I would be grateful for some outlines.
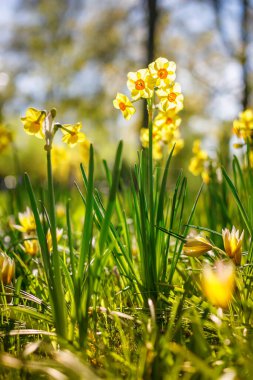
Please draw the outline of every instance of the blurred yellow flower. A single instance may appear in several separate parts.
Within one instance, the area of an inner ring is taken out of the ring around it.
[[[220,261],[216,263],[214,269],[208,265],[204,267],[201,280],[203,293],[212,304],[219,307],[223,308],[227,308],[229,304],[232,299],[235,283],[235,274],[234,265],[231,263],[224,263]]]
[[[253,111],[250,109],[246,109],[246,110],[240,113],[239,115],[239,119],[234,121],[233,124],[233,132],[237,137],[242,138],[245,142],[248,138],[252,143],[251,139],[253,138]],[[240,147],[238,145],[234,147]]]
[[[38,240],[36,239],[32,239],[30,240],[25,240],[23,243],[23,249],[25,253],[31,256],[35,256],[39,251],[39,247]]]
[[[141,69],[136,72],[129,72],[127,76],[128,78],[127,82],[127,86],[131,93],[133,100],[137,100],[141,98],[150,98],[152,97],[154,92],[155,80],[151,75],[149,70],[145,68],[146,69]]]
[[[56,180],[60,182],[64,182],[68,181],[70,175],[73,159],[73,155],[71,158],[70,154],[70,150],[65,148],[67,147],[66,146],[54,145],[53,144],[51,153],[52,167],[53,173]]]
[[[51,252],[53,247],[52,242],[52,237],[50,229],[47,232],[46,239],[49,252]],[[56,228],[56,234],[57,242],[59,242],[63,234],[63,229]]]
[[[147,148],[149,145],[149,129],[147,128],[141,128],[140,133],[140,140],[143,147]],[[153,126],[152,134],[153,142],[154,143],[155,143],[161,140],[161,130],[155,126]]]
[[[157,95],[161,98],[160,102],[158,106],[161,112],[166,112],[173,109],[176,113],[183,109],[183,102],[184,98],[181,92],[181,87],[178,82],[168,87],[162,88],[161,88],[156,91]]]
[[[126,120],[129,120],[134,113],[136,112],[135,108],[132,103],[127,96],[121,93],[117,93],[116,97],[113,101],[113,104],[116,109],[120,109],[123,115]]]
[[[0,152],[1,152],[6,148],[9,146],[13,139],[13,138],[12,134],[8,128],[1,124],[0,125]]]
[[[184,146],[184,141],[181,137],[180,139],[180,135],[179,133],[177,137],[177,134],[172,140],[168,142],[168,152],[170,153],[174,145],[173,156],[177,155],[183,148]]]
[[[205,253],[206,253],[211,250],[212,250],[213,247],[211,243],[204,237],[200,236],[197,236],[193,238],[188,238],[186,242],[183,247],[183,251],[185,255],[193,257],[198,257]]]
[[[150,72],[152,76],[156,81],[156,86],[161,87],[165,87],[171,84],[175,81],[176,75],[175,70],[176,72],[176,66],[175,62],[171,61],[168,61],[166,58],[160,57],[150,64],[148,66]]]
[[[226,227],[224,230],[222,228],[222,234],[224,246],[225,251],[227,254],[233,261],[235,265],[240,265],[241,263],[242,249],[242,241],[244,236],[244,232],[243,230],[240,236],[239,230],[237,230],[233,225],[231,233]]]
[[[21,117],[21,120],[24,125],[24,131],[30,135],[34,135],[39,138],[44,138],[45,136],[43,129],[45,119],[46,115],[45,111],[34,109],[36,108],[28,108],[24,117]]]
[[[33,213],[29,207],[27,207],[25,212],[21,213],[21,212],[18,213],[18,217],[20,224],[20,225],[13,224],[12,227],[16,229],[25,234],[31,235],[29,234],[35,233],[36,229],[36,225]]]
[[[203,150],[201,149],[200,144],[200,140],[195,140],[193,146],[192,151],[195,155],[191,158],[190,163],[188,168],[191,173],[196,176],[197,176],[201,175],[204,182],[207,183],[209,182],[209,176],[208,171],[206,166],[208,163],[209,158],[207,153]]]
[[[82,142],[86,140],[86,137],[84,133],[80,132],[81,127],[82,129],[82,124],[79,122],[75,124],[63,124],[61,130],[63,134],[63,136],[62,141],[66,143],[71,147],[74,147],[78,142]]]
[[[155,142],[153,146],[153,159],[157,161],[161,160],[163,156],[163,151],[162,146],[159,142]]]
[[[155,118],[154,121],[154,125],[158,127],[164,128],[173,128],[175,129],[179,127],[181,123],[181,120],[175,112],[175,110],[170,110],[166,112],[159,112]]]
[[[6,285],[10,284],[14,275],[15,269],[15,264],[14,260],[10,258],[7,254],[2,251],[0,251],[0,280],[4,283],[2,284]]]

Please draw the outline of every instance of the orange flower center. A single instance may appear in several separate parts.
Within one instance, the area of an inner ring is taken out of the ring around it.
[[[145,89],[145,83],[142,79],[138,79],[135,83],[135,86],[136,90],[141,90]]]
[[[165,79],[168,75],[168,73],[166,69],[162,68],[163,69],[159,69],[157,74],[159,75],[157,76],[161,79]]]
[[[168,117],[166,120],[166,124],[172,124],[173,122],[172,118]]]
[[[125,103],[121,102],[119,103],[119,107],[121,111],[125,111],[126,107]]]
[[[174,102],[176,99],[177,95],[173,92],[171,92],[168,96],[169,103],[170,102]]]
[[[77,133],[72,132],[70,135],[69,142],[70,140],[70,143],[74,144],[78,141],[78,137]]]
[[[34,122],[31,124],[31,128],[30,129],[32,133],[36,133],[39,132],[41,126],[39,122],[37,121],[38,122]]]

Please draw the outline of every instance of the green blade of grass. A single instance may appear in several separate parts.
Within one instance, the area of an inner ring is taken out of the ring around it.
[[[111,218],[113,211],[115,203],[116,195],[118,187],[121,168],[122,160],[122,155],[123,143],[122,140],[119,144],[116,154],[115,162],[113,170],[112,179],[112,183],[109,195],[108,203],[106,211],[101,230],[100,234],[99,245],[101,254],[102,253],[104,248],[105,243],[107,238],[109,226],[109,222]]]

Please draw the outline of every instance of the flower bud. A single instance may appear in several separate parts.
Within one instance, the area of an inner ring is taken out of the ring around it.
[[[4,285],[6,285],[10,284],[14,275],[15,267],[15,263],[13,259],[12,259],[3,252],[1,250],[0,255],[0,278]]]
[[[212,244],[205,238],[201,236],[197,236],[197,237],[187,239],[186,243],[184,244],[183,251],[185,255],[193,257],[198,257],[203,254],[209,251],[213,248]]]

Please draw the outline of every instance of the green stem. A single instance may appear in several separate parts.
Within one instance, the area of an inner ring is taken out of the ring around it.
[[[152,264],[151,262],[152,282],[151,288],[152,292],[152,298],[156,297],[157,275],[157,269],[155,244],[154,235],[154,226],[155,222],[154,217],[154,204],[153,189],[154,185],[153,176],[153,104],[152,99],[148,99],[148,117],[149,139],[148,165],[149,173],[149,198],[150,220],[150,248],[151,256]]]
[[[64,300],[65,300],[62,281],[60,262],[57,240],[56,227],[55,202],[55,198],[54,191],[52,170],[51,159],[51,150],[47,150],[47,165],[48,187],[48,193],[50,224],[50,230],[52,238],[52,245],[53,251],[50,259],[52,266],[53,280],[54,294],[55,310],[55,314],[56,330],[60,337],[67,339],[67,317],[66,308]]]

